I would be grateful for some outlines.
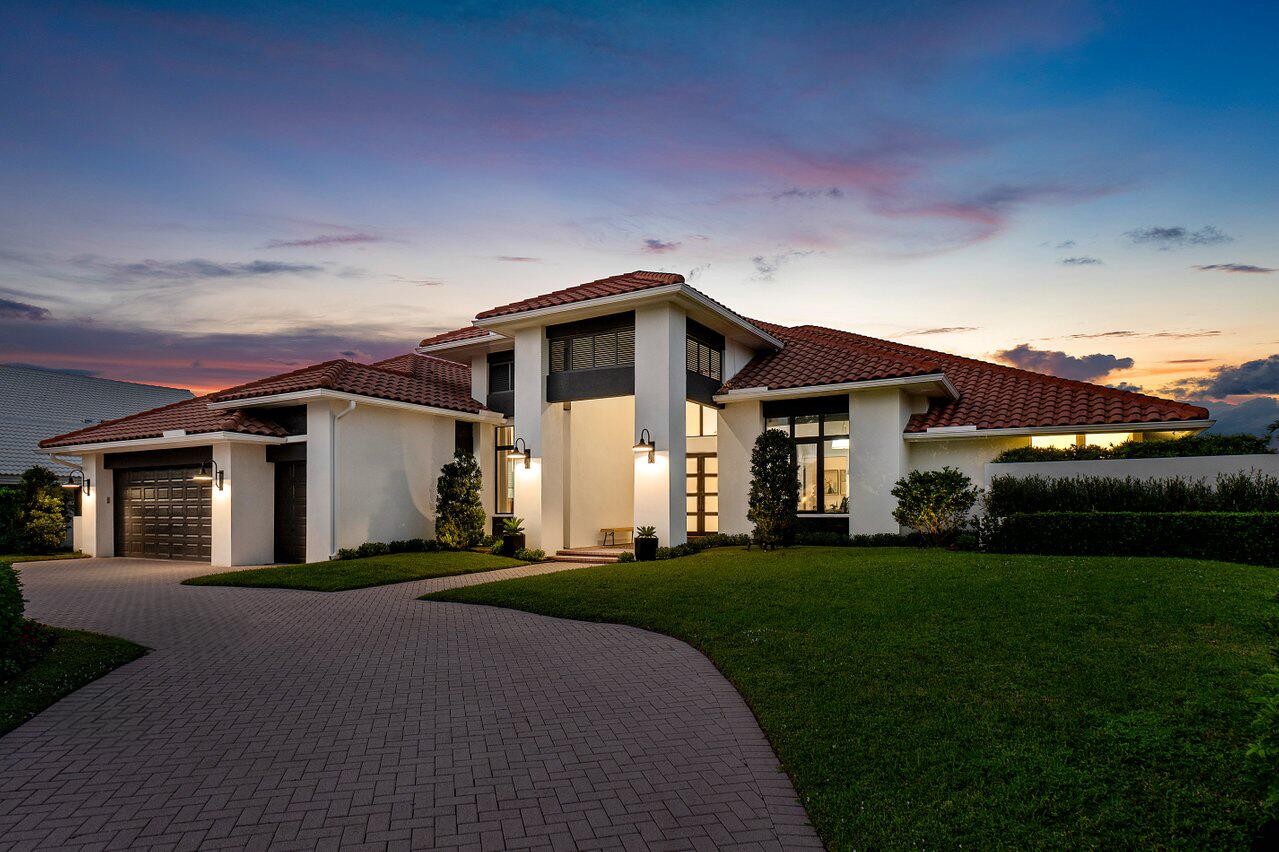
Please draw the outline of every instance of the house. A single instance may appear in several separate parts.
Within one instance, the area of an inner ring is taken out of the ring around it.
[[[122,417],[172,402],[193,398],[189,390],[119,381],[19,365],[0,365],[0,485],[17,482],[24,471],[35,465],[48,466],[65,473],[66,467],[50,463],[50,457],[39,449],[39,440],[54,433],[75,429],[107,419]]]
[[[43,448],[82,455],[86,488],[77,546],[88,553],[209,560],[220,566],[328,559],[340,546],[432,535],[436,477],[457,447],[475,453],[483,471],[485,504],[495,519],[516,514],[525,520],[529,545],[549,550],[598,544],[602,529],[654,525],[665,544],[708,532],[746,532],[750,449],[764,428],[784,429],[796,439],[802,526],[850,533],[897,532],[891,487],[910,470],[955,466],[980,482],[983,464],[1005,448],[1036,443],[1106,443],[1200,431],[1212,424],[1202,407],[1001,366],[819,326],[786,327],[745,317],[693,288],[678,274],[636,271],[483,310],[468,327],[422,340],[415,352],[368,365],[338,359],[47,439]]]

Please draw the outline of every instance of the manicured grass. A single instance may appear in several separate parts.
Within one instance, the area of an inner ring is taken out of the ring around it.
[[[35,664],[9,681],[0,681],[0,735],[7,733],[64,696],[95,680],[114,669],[145,654],[146,648],[124,639],[83,631],[48,628],[56,634],[56,639],[48,652]]]
[[[12,564],[24,562],[29,562],[72,559],[87,558],[85,554],[78,552],[58,552],[50,554],[0,554],[0,562],[6,562]]]
[[[444,591],[427,599],[489,604],[584,620],[630,624],[678,637],[706,653],[749,701],[824,840],[833,848],[928,847],[1245,847],[1262,817],[1243,759],[1254,709],[1247,699],[1268,662],[1264,619],[1276,613],[1277,569],[1175,559],[1006,556],[898,548],[797,548],[773,553],[726,548],[667,562],[597,567]]]
[[[332,592],[417,580],[478,572],[527,564],[519,560],[468,551],[402,553],[355,559],[231,571],[195,577],[182,581],[188,585],[285,588],[291,589]]]

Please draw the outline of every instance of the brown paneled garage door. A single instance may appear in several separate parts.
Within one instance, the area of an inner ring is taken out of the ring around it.
[[[195,467],[170,467],[166,468],[115,470],[115,517],[116,555],[125,557],[205,561],[211,560],[211,483],[193,481],[192,477],[199,469]]]

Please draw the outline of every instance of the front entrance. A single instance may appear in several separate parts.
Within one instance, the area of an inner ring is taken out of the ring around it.
[[[275,463],[275,498],[274,515],[275,519],[274,560],[278,563],[300,563],[306,561],[306,460],[294,461],[279,461]]]
[[[697,453],[689,452],[686,458],[686,477],[687,531],[689,535],[703,535],[718,532],[718,462],[716,453]]]
[[[204,561],[211,560],[211,487],[209,483],[193,481],[199,467],[167,467],[161,468],[116,470],[114,482],[116,555],[123,557]]]

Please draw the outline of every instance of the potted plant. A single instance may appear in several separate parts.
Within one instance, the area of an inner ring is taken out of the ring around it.
[[[503,556],[513,557],[516,552],[525,548],[526,543],[523,519],[516,517],[511,517],[504,521],[502,527],[502,545],[501,552]]]
[[[639,526],[634,541],[636,561],[655,561],[658,542],[655,526]]]

